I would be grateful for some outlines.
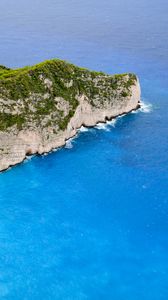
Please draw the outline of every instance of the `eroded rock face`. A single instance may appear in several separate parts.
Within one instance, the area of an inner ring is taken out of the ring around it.
[[[90,72],[89,71],[58,60],[49,61],[28,69],[26,75],[20,70],[10,78],[10,71],[0,74],[0,115],[2,118],[0,122],[0,171],[4,170],[11,166],[21,162],[25,159],[26,155],[49,152],[53,149],[64,145],[66,140],[74,136],[82,125],[89,126],[93,126],[100,122],[104,122],[117,116],[131,111],[138,108],[140,100],[140,87],[139,82],[136,76],[132,74],[127,74],[110,76],[102,73]],[[36,84],[39,85],[39,89],[35,86],[33,90],[24,92],[24,88],[31,84],[32,77],[36,78]],[[20,92],[12,98],[12,93],[10,89],[14,88],[19,90],[23,90],[23,97]],[[24,76],[24,85],[19,85],[21,81]],[[14,80],[14,76],[20,76],[20,82],[18,79]]]

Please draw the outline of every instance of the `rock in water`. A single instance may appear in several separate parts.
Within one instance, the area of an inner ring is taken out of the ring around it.
[[[19,69],[12,70],[6,67],[0,66],[0,169],[1,171],[24,160],[26,155],[49,152],[54,148],[59,147],[64,145],[67,139],[73,137],[81,126],[93,126],[100,122],[104,122],[117,116],[138,108],[140,100],[140,87],[138,78],[133,74],[110,75],[100,72],[96,72],[81,68],[61,60],[53,59],[36,65],[32,67],[26,67]]]

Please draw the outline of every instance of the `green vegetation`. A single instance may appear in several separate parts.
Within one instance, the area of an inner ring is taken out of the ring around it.
[[[5,130],[9,127],[10,127],[16,124],[18,129],[21,129],[23,124],[25,120],[23,115],[19,116],[21,115],[13,115],[4,113],[0,113],[0,130]]]
[[[136,76],[133,74],[126,74],[109,76],[101,72],[90,71],[86,69],[77,67],[74,65],[58,59],[52,59],[36,65],[13,70],[0,65],[0,99],[3,99],[3,103],[6,101],[0,113],[0,130],[4,130],[16,124],[18,129],[22,128],[31,120],[33,120],[37,126],[41,126],[44,117],[51,113],[54,113],[55,119],[54,118],[46,123],[46,126],[50,125],[57,124],[61,130],[65,129],[69,120],[73,115],[78,105],[77,96],[84,94],[88,97],[92,105],[96,105],[95,100],[96,96],[102,98],[101,102],[110,94],[114,93],[121,84],[125,89],[122,93],[123,98],[129,95],[129,88],[136,82]],[[69,110],[68,114],[64,116],[62,111],[57,108],[56,97],[60,97],[69,103]],[[10,104],[10,109],[11,113],[5,112],[5,108],[9,106],[8,101],[10,100],[16,104]],[[17,106],[19,112],[12,113]],[[33,110],[29,109],[31,105],[34,109]],[[130,77],[126,80],[125,80],[126,76]]]

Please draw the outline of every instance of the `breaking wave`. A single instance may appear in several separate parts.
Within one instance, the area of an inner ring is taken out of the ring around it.
[[[142,101],[140,106],[141,106],[139,110],[140,111],[144,113],[150,113],[152,110],[152,104],[148,103]]]
[[[108,127],[108,123],[98,123],[95,127],[96,129],[101,130],[110,131],[110,129]]]
[[[88,130],[88,128],[84,126],[81,126],[79,130],[81,132],[87,132]]]
[[[117,120],[117,118],[113,119],[111,121],[107,121],[107,124],[110,126],[115,127]]]
[[[68,140],[67,139],[65,146],[65,148],[70,149],[74,148],[73,147],[72,140],[74,139],[72,138]]]

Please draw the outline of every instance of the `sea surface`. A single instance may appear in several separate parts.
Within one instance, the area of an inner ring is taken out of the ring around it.
[[[83,128],[75,139],[68,141],[66,147],[45,156],[34,157],[0,175],[0,299],[7,300],[168,300],[168,294],[168,4],[167,0],[87,0],[83,1],[71,0],[0,0],[0,64],[12,67],[19,67],[32,64],[55,57],[68,60],[81,66],[110,73],[134,72],[140,77],[143,106],[138,112],[129,114],[106,125],[99,124],[96,128],[89,129]]]

